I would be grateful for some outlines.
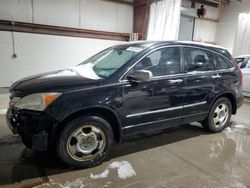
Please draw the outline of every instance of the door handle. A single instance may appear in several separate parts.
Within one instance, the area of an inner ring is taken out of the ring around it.
[[[212,75],[213,80],[214,79],[219,78],[221,78],[221,75],[217,74],[216,75]]]
[[[183,82],[183,79],[171,79],[173,80],[169,80],[169,84],[173,85],[174,84],[179,84]]]

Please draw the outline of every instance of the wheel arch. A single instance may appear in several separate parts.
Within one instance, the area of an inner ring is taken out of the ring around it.
[[[220,98],[223,97],[228,98],[232,105],[232,114],[236,114],[237,110],[236,96],[235,95],[233,92],[227,91],[229,92],[223,92],[216,95],[216,97],[215,97],[210,105],[209,110],[211,109],[213,104]]]
[[[91,115],[95,115],[100,117],[106,120],[111,125],[114,135],[114,137],[115,141],[120,142],[123,132],[122,134],[121,124],[117,114],[113,110],[108,107],[102,106],[94,106],[92,107],[84,108],[69,115],[56,126],[56,130],[54,130],[54,131],[56,135],[60,134],[60,133],[66,125],[69,122],[75,118],[81,116]]]

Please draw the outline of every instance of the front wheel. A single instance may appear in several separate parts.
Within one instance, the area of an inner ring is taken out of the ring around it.
[[[209,113],[209,116],[203,122],[203,126],[209,130],[210,131],[215,133],[220,132],[229,125],[229,123],[231,119],[232,109],[232,105],[228,98],[222,97],[224,98],[219,98],[213,105]]]
[[[57,150],[60,159],[65,163],[70,166],[80,168],[85,168],[94,166],[100,164],[107,156],[111,147],[113,139],[113,134],[112,129],[108,122],[102,118],[97,116],[86,116],[84,117],[80,117],[68,123],[63,130],[60,135]]]

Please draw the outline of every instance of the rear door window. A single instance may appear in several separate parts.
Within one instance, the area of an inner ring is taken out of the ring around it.
[[[213,58],[210,52],[207,51],[202,49],[189,47],[185,47],[187,48],[184,48],[184,56],[186,64],[186,71],[188,72],[192,72],[213,71],[214,69],[214,67]]]

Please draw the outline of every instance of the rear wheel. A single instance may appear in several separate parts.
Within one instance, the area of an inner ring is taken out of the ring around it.
[[[85,117],[81,117],[69,122],[61,133],[58,144],[57,151],[60,158],[63,162],[71,166],[76,167],[85,168],[94,166],[100,164],[107,156],[111,147],[113,139],[113,134],[112,129],[108,122],[102,118],[97,116],[87,116]]]
[[[212,132],[216,133],[221,131],[228,126],[231,119],[232,109],[232,105],[228,98],[222,97],[224,98],[219,98],[213,105],[209,113],[209,115],[202,123],[205,128]]]

